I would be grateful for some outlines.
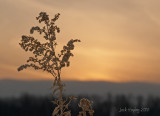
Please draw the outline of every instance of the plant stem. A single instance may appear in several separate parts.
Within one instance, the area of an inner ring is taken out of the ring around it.
[[[87,111],[83,110],[83,116],[86,116],[86,112]]]
[[[62,99],[63,86],[61,82],[61,79],[60,81],[60,85],[58,86],[61,86],[60,89],[59,101],[60,103],[60,116],[63,116],[63,97]],[[59,78],[60,78],[60,77],[59,76]]]

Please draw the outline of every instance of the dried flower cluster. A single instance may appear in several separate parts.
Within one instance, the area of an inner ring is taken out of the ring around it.
[[[60,14],[56,14],[54,18],[50,20],[49,21],[49,17],[45,12],[41,12],[37,18],[37,19],[39,22],[40,23],[44,22],[45,24],[46,25],[42,27],[44,28],[40,28],[39,26],[32,27],[30,30],[30,34],[33,34],[35,30],[36,31],[40,33],[38,34],[44,34],[43,38],[44,37],[47,41],[48,42],[43,43],[40,42],[36,39],[34,37],[23,35],[22,38],[20,45],[25,51],[29,51],[33,53],[35,55],[32,57],[28,57],[30,58],[26,61],[31,64],[26,64],[19,67],[18,70],[19,71],[29,67],[32,67],[37,70],[37,69],[41,69],[44,71],[46,71],[51,74],[56,78],[60,78],[60,73],[62,68],[66,66],[69,66],[70,62],[69,61],[70,56],[74,56],[73,55],[70,51],[74,49],[74,42],[80,42],[80,40],[76,39],[75,40],[71,39],[67,44],[68,45],[64,46],[60,53],[57,55],[56,56],[55,49],[57,44],[56,39],[56,32],[60,33],[60,28],[55,25],[55,21],[58,19]]]
[[[59,27],[55,25],[55,21],[59,18],[60,14],[56,14],[54,18],[50,19],[46,12],[41,12],[38,17],[35,18],[40,22],[38,23],[44,23],[44,25],[41,29],[39,26],[32,27],[30,30],[30,34],[32,34],[36,31],[43,36],[46,41],[47,42],[42,43],[33,37],[31,36],[23,35],[22,38],[21,43],[18,44],[27,52],[28,51],[33,52],[33,56],[31,57],[27,60],[27,64],[22,65],[18,68],[18,72],[29,67],[31,67],[35,69],[36,70],[42,70],[47,72],[51,74],[54,78],[55,79],[53,85],[53,95],[58,96],[56,97],[58,98],[53,101],[52,102],[57,105],[53,112],[53,116],[71,116],[71,112],[68,107],[69,107],[70,102],[74,99],[76,99],[76,97],[72,96],[65,98],[63,98],[62,94],[64,90],[64,85],[61,80],[61,72],[62,68],[70,66],[70,62],[69,60],[71,56],[73,56],[72,52],[71,52],[74,48],[74,43],[76,42],[80,42],[80,40],[76,39],[71,39],[63,48],[58,55],[55,50],[57,45],[56,38],[56,33],[60,33],[60,29]],[[86,99],[82,99],[79,105],[82,109],[83,115],[87,116],[83,113],[88,111],[90,115],[91,116],[93,115],[93,111],[91,107],[91,103]],[[81,116],[81,113],[78,115]],[[83,105],[86,104],[86,106]]]
[[[92,106],[93,102],[88,100],[89,99],[83,98],[79,101],[81,102],[77,105],[82,108],[82,111],[78,113],[80,114],[77,116],[86,116],[87,111],[88,112],[90,116],[93,116],[94,110],[93,111],[91,104]]]

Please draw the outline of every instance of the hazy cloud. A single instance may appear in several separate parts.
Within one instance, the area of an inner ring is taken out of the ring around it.
[[[77,38],[82,40],[82,43],[78,44],[74,52],[75,56],[71,62],[71,67],[65,71],[64,70],[63,76],[71,79],[71,77],[94,79],[99,76],[101,80],[114,80],[123,81],[127,80],[129,81],[136,80],[160,82],[160,51],[159,53],[160,45],[160,19],[159,8],[160,1],[156,0],[153,1],[149,0],[142,1],[138,0],[67,0],[19,0],[6,0],[4,1],[0,0],[0,18],[1,16],[0,25],[1,25],[0,30],[1,31],[0,38],[0,55],[1,53],[0,64],[4,63],[12,65],[17,65],[24,63],[28,55],[18,46],[22,34],[29,34],[30,27],[37,24],[35,18],[40,11],[46,11],[52,16],[56,13],[60,12],[62,14],[57,24],[62,29],[61,34],[58,35],[60,46],[72,38]],[[8,72],[7,71],[1,72],[1,75]],[[4,69],[3,64],[0,69]],[[18,77],[16,73],[14,77]]]

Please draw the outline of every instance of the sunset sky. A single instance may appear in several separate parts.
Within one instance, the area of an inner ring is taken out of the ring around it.
[[[160,0],[0,0],[0,79],[33,80],[44,80],[53,79],[50,75],[41,71],[36,71],[33,69],[28,69],[20,72],[16,71],[19,66],[26,63],[26,61],[31,54],[24,51],[19,45],[22,35],[29,35],[29,31],[32,26],[38,25],[36,18],[41,11],[47,12],[52,18],[57,13],[61,14],[56,24],[61,28],[61,33],[57,35],[57,39],[60,50],[70,39],[80,39],[82,43],[76,43],[74,51],[73,50],[74,56],[70,59],[71,63],[70,67],[63,69],[62,76],[64,80],[96,81],[126,82],[134,81],[139,82],[145,82],[160,83]],[[39,36],[34,36],[38,39]]]

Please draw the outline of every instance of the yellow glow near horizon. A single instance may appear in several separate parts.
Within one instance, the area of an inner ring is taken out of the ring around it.
[[[136,81],[147,82],[160,83],[160,51],[159,53],[160,45],[160,28],[159,1],[153,1],[147,0],[143,2],[138,0],[99,0],[101,1],[93,0],[79,1],[69,0],[53,1],[45,0],[47,1],[37,0],[13,0],[15,1],[8,0],[0,1],[0,12],[1,16],[0,29],[0,79],[6,79],[39,80],[45,80],[52,79],[52,77],[46,73],[39,71],[38,72],[32,69],[28,69],[21,72],[17,72],[17,67],[25,63],[26,60],[31,54],[22,50],[18,44],[21,39],[21,35],[28,35],[31,27],[38,24],[35,18],[40,11],[46,11],[52,18],[57,12],[61,13],[60,19],[57,21],[57,25],[61,28],[61,33],[57,35],[57,40],[59,45],[58,50],[62,48],[71,38],[76,39],[80,39],[82,43],[76,43],[75,48],[73,52],[74,56],[71,60],[71,66],[68,68],[64,68],[62,72],[62,76],[64,80],[93,81],[106,81],[121,82]],[[36,35],[37,39],[39,37],[37,33]]]

